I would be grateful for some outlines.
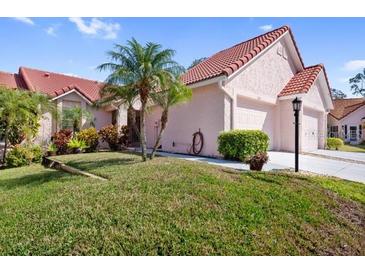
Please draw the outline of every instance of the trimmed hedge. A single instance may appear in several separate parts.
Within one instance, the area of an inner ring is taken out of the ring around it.
[[[260,130],[231,130],[233,131],[222,132],[218,137],[218,150],[226,159],[230,159],[244,161],[248,157],[255,155],[260,152],[265,152],[268,150],[269,142],[269,138],[267,134]]]
[[[337,149],[344,145],[344,143],[342,139],[338,138],[327,138],[326,144],[327,142],[327,147],[330,149],[334,149],[339,150]]]

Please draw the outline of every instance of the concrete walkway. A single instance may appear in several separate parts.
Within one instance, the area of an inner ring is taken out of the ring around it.
[[[308,155],[300,155],[299,160],[300,166],[300,170],[307,171],[323,175],[328,175],[359,182],[365,183],[365,164],[359,164],[351,163],[339,160],[326,159],[324,158]],[[188,155],[177,154],[171,153],[159,152],[158,155],[178,158],[193,161],[204,162],[210,164],[242,170],[249,170],[249,166],[239,162],[210,158]],[[265,171],[294,168],[294,153],[278,152],[271,151],[269,154],[269,162],[264,167]]]
[[[359,152],[350,152],[331,150],[317,150],[309,152],[312,154],[316,154],[322,156],[326,156],[335,158],[340,159],[348,160],[353,161],[357,161],[357,162],[365,164],[365,153]]]

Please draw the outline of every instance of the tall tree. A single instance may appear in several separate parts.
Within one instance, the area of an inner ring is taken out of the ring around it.
[[[157,149],[160,145],[161,138],[166,128],[168,121],[169,109],[173,106],[180,103],[190,100],[192,96],[192,90],[186,86],[180,81],[173,81],[170,83],[168,83],[165,89],[159,92],[152,94],[152,98],[156,105],[160,106],[162,111],[160,121],[160,129],[154,145],[153,150],[150,156],[151,159],[153,159],[155,155]]]
[[[141,103],[140,112],[140,140],[142,151],[142,157],[143,161],[147,161],[147,145],[145,125],[146,113],[147,106],[150,99],[150,94],[159,90],[163,83],[170,79],[172,79],[177,72],[182,70],[182,67],[177,64],[173,59],[175,51],[170,49],[163,49],[161,45],[150,42],[142,45],[133,38],[124,45],[115,44],[115,50],[107,52],[112,62],[102,64],[97,68],[102,71],[107,70],[112,73],[107,77],[106,82],[112,85],[121,85],[133,92],[137,95]]]
[[[355,75],[353,78],[349,79],[349,83],[351,84],[351,90],[353,90],[353,94],[356,95],[360,95],[365,97],[365,69],[364,67],[363,71]]]
[[[189,69],[190,69],[195,66],[209,58],[205,57],[201,57],[203,58],[195,59],[188,68]]]
[[[136,117],[136,111],[134,106],[138,98],[137,94],[135,91],[123,86],[113,85],[105,85],[101,92],[102,98],[94,104],[98,107],[112,104],[118,107],[124,105],[127,109],[127,114],[128,124],[131,125],[139,140],[140,137],[139,130],[137,126]],[[131,136],[129,136],[129,141],[131,141]]]
[[[347,97],[347,95],[342,91],[338,89],[333,88],[331,89],[332,97],[335,99],[343,99]]]
[[[37,132],[39,125],[39,120],[45,112],[55,113],[56,109],[54,104],[44,95],[36,92],[30,92],[22,90],[15,90],[0,86],[0,118],[2,126],[2,132],[5,143],[3,157],[3,161],[5,161],[7,151],[9,143],[9,137],[11,129],[15,127],[28,138],[33,137]]]

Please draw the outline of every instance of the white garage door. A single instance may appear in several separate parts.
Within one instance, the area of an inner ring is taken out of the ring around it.
[[[312,110],[304,108],[303,112],[302,133],[302,140],[303,144],[302,147],[303,151],[307,151],[307,152],[315,150],[319,149],[318,148],[318,139],[319,117],[319,112]]]
[[[236,125],[234,126],[238,129],[257,129],[262,130],[267,133],[270,139],[270,143],[269,148],[272,149],[274,142],[274,107],[270,105],[260,103],[244,98],[238,98],[237,101]]]

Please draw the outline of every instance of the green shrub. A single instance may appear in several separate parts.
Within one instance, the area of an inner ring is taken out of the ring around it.
[[[70,140],[67,145],[73,152],[81,152],[88,147],[85,141],[84,140],[80,140],[76,138],[74,138]]]
[[[334,149],[338,150],[340,147],[344,145],[344,143],[342,139],[338,138],[327,138],[326,144],[327,142],[327,147],[330,149]]]
[[[32,161],[38,163],[40,163],[42,160],[43,152],[42,148],[38,145],[31,145],[33,146],[29,146],[28,149],[32,152],[33,156],[33,157]]]
[[[99,130],[99,135],[103,141],[107,142],[111,150],[116,150],[118,146],[119,141],[118,138],[118,130],[117,126],[112,125],[108,125]]]
[[[18,167],[31,164],[32,161],[34,157],[31,149],[28,148],[24,146],[18,145],[17,145],[7,153],[5,161],[7,167]]]
[[[226,159],[230,159],[244,161],[248,157],[250,157],[260,152],[265,152],[268,150],[269,142],[269,138],[267,134],[260,130],[231,130],[233,131],[222,132],[218,137],[218,150]]]
[[[88,147],[86,150],[86,151],[91,152],[96,151],[99,141],[99,137],[98,133],[96,129],[92,127],[86,129],[84,129],[77,133],[77,138],[86,142],[86,144]]]

